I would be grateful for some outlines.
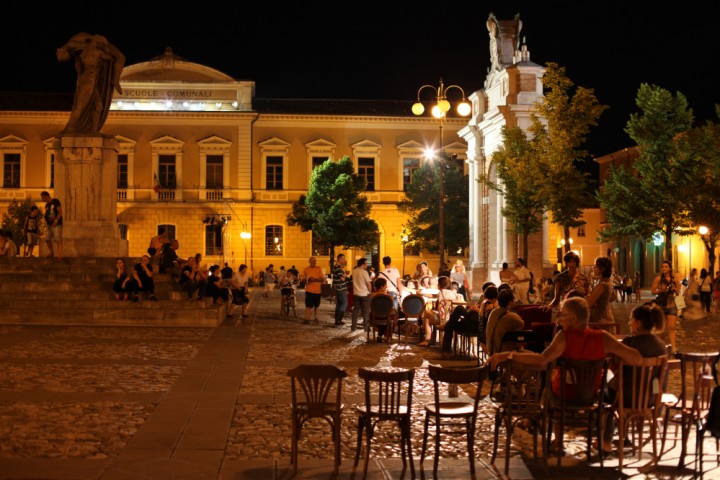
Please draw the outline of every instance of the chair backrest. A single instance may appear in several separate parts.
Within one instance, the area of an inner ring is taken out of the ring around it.
[[[422,295],[416,294],[410,294],[403,299],[401,308],[406,318],[420,318],[425,310],[425,301]]]
[[[538,334],[538,333],[532,330],[517,330],[508,332],[503,335],[499,351],[525,350],[525,349],[539,353],[543,351],[544,347],[544,343]]]
[[[640,366],[625,366],[621,360],[617,369],[618,375],[618,394],[616,398],[617,407],[619,411],[630,411],[639,412],[641,416],[645,412],[653,411],[653,406],[660,406],[663,391],[662,383],[667,373],[668,355],[644,358]],[[656,408],[654,418],[659,414],[659,408]]]
[[[680,406],[684,409],[691,409],[696,419],[700,418],[706,415],[709,409],[713,388],[717,385],[716,376],[717,363],[720,357],[720,351],[705,352],[677,353],[676,357],[680,360],[681,379]]]
[[[501,388],[503,403],[506,412],[512,416],[534,415],[544,412],[546,406],[545,393],[546,382],[551,371],[552,365],[544,366],[527,365],[519,363],[514,359],[500,364],[501,374]]]
[[[366,411],[375,413],[380,419],[387,418],[396,418],[402,415],[410,415],[411,411],[415,370],[392,367],[373,369],[361,367],[358,371],[358,376],[365,382],[365,395]]]
[[[286,372],[291,378],[292,408],[302,404],[306,409],[309,417],[326,415],[328,405],[340,406],[342,395],[342,381],[347,375],[345,370],[334,365],[314,364],[302,364]],[[335,398],[329,397],[334,390]]]
[[[394,302],[393,298],[389,295],[385,294],[376,294],[371,297],[370,306],[370,310],[375,319],[387,319],[391,314],[394,307]]]
[[[435,404],[441,404],[441,386],[449,387],[450,384],[458,385],[461,384],[473,384],[476,389],[474,396],[474,417],[477,413],[477,409],[481,395],[482,386],[489,373],[489,365],[485,365],[480,367],[462,368],[451,368],[430,364],[428,367],[428,374],[433,383]]]
[[[605,389],[607,374],[611,357],[595,360],[579,360],[560,357],[555,361],[555,366],[558,370],[559,386],[559,394],[562,407],[569,401],[578,405],[594,405],[599,401]]]

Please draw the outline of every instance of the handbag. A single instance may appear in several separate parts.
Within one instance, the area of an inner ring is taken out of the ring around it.
[[[678,295],[674,297],[675,303],[677,309],[684,309],[686,306],[685,300],[683,296],[682,295]]]

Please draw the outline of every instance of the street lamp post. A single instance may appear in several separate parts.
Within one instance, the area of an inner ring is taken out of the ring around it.
[[[447,99],[447,95],[450,90],[455,89],[459,90],[462,95],[462,99],[457,108],[458,115],[465,116],[470,115],[471,109],[471,105],[467,102],[464,90],[459,85],[453,85],[445,86],[441,78],[438,86],[426,85],[421,86],[417,92],[417,101],[412,107],[412,113],[418,116],[424,114],[425,108],[420,99],[421,92],[427,88],[431,89],[434,93],[434,104],[431,109],[431,115],[439,121],[439,128],[440,154],[438,161],[439,171],[439,267],[444,263],[444,252],[445,248],[444,235],[444,166],[441,162],[445,162],[445,157],[443,133],[446,116],[451,107],[450,103]]]

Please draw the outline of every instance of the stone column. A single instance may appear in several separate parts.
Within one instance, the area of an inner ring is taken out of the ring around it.
[[[120,239],[117,221],[117,141],[113,138],[101,136],[62,136],[55,141],[55,184],[54,197],[60,200],[63,213],[63,256],[72,257],[114,257],[127,256],[128,248],[127,241]]]

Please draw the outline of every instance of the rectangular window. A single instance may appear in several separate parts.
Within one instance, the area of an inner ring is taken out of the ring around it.
[[[128,154],[119,154],[117,158],[117,189],[128,189]]]
[[[160,183],[160,187],[164,189],[176,189],[176,159],[175,155],[159,155],[159,162],[158,169],[159,167],[158,178]]]
[[[169,240],[173,240],[176,239],[176,232],[175,225],[164,224],[160,224],[157,228],[157,234],[159,235],[163,233],[164,232],[166,233]]]
[[[282,226],[278,225],[270,225],[265,227],[265,252],[266,256],[279,256],[283,255],[283,249]]]
[[[207,155],[206,160],[206,189],[223,189],[223,155]]]
[[[317,236],[313,230],[312,235],[312,256],[325,256],[329,255],[329,249],[328,245]]]
[[[205,255],[223,255],[222,229],[223,231],[222,225],[207,225],[205,228]]]
[[[266,190],[283,190],[283,157],[279,156],[268,156],[266,159]]]
[[[4,156],[3,165],[4,169],[3,178],[3,188],[20,188],[20,161],[21,157],[19,153],[6,153]]]
[[[366,188],[367,191],[375,191],[375,159],[371,157],[359,157],[358,160],[358,176],[365,178],[367,183]]]
[[[328,160],[328,157],[312,157],[312,168],[313,170],[317,167],[321,165],[326,161]]]
[[[415,171],[420,168],[420,158],[403,158],[403,191],[407,191],[408,186],[412,183],[412,178]]]

